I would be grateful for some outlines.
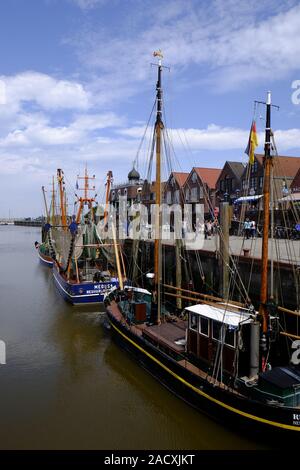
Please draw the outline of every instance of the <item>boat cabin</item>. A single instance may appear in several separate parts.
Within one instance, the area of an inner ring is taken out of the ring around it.
[[[218,355],[222,354],[222,370],[231,375],[233,372],[235,361],[236,349],[241,341],[239,333],[243,324],[243,339],[248,342],[250,335],[250,328],[251,318],[249,312],[234,306],[219,304],[215,306],[204,304],[199,304],[185,308],[188,318],[187,343],[187,354],[198,363],[207,367],[213,364]],[[248,373],[249,358],[243,358],[243,362],[247,368]],[[220,347],[223,342],[223,348]]]

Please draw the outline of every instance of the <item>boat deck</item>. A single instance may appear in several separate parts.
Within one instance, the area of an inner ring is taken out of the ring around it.
[[[185,340],[185,333],[187,326],[187,321],[179,320],[175,322],[169,322],[163,323],[159,325],[147,326],[143,329],[143,336],[170,349],[178,354],[185,352],[185,344],[176,344],[176,341]]]
[[[177,344],[174,342],[185,338],[185,331],[187,327],[187,321],[178,320],[175,322],[168,322],[157,325],[148,326],[144,323],[136,325],[130,325],[130,330],[138,336],[143,336],[144,338],[156,343],[171,350],[177,354],[182,354],[182,358],[185,351],[185,346],[182,344]],[[230,389],[232,393],[242,396],[239,392],[210,376],[206,372],[190,362],[186,357],[177,361],[181,366],[201,378],[206,380],[216,386],[225,389]],[[114,317],[123,324],[127,324],[119,309],[117,303],[113,302],[109,305],[109,309]]]

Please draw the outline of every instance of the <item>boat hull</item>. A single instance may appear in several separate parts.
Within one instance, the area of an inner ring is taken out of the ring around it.
[[[53,267],[53,258],[52,260],[51,256],[45,255],[40,249],[40,247],[38,247],[37,252],[38,250],[38,255],[40,263],[43,265],[48,267],[51,268]]]
[[[101,282],[75,283],[77,284],[68,282],[60,273],[56,265],[53,265],[53,275],[57,289],[65,300],[73,305],[78,305],[103,303],[106,297],[113,289],[118,288],[119,284],[117,281]]]
[[[230,428],[237,429],[242,425],[247,433],[259,430],[265,432],[270,436],[286,434],[300,437],[300,408],[298,418],[294,409],[284,409],[276,406],[271,407],[220,388],[194,374],[169,356],[147,341],[142,336],[138,336],[130,331],[128,327],[115,318],[108,305],[106,310],[112,333],[114,337],[122,347],[132,354],[139,364],[148,371],[162,384],[177,396],[201,412],[206,414]]]

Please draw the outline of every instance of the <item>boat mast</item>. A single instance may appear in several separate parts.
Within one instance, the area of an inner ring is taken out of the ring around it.
[[[59,186],[60,196],[60,200],[61,220],[61,226],[62,224],[64,230],[66,230],[67,226],[66,214],[65,207],[65,199],[64,182],[63,171],[60,169],[58,169],[57,171],[57,175]]]
[[[262,254],[261,277],[260,304],[259,312],[261,317],[262,327],[262,345],[265,350],[266,348],[266,338],[268,330],[268,321],[269,315],[267,307],[268,293],[268,248],[269,234],[270,212],[270,191],[271,169],[273,165],[273,158],[271,155],[271,94],[270,90],[267,94],[266,109],[266,122],[265,137],[264,160],[264,173],[263,204],[264,218],[262,242]]]
[[[162,117],[162,90],[161,86],[162,64],[162,55],[159,51],[153,54],[159,57],[158,64],[158,78],[156,88],[157,93],[156,100],[157,109],[155,126],[156,144],[156,173],[155,196],[155,203],[156,207],[155,216],[155,232],[154,255],[154,280],[155,290],[154,303],[157,303],[157,323],[159,324],[161,320],[160,284],[161,278],[161,213],[160,209],[161,203],[161,133],[164,128]]]
[[[104,218],[104,222],[103,226],[104,228],[107,222],[108,212],[109,199],[111,186],[113,175],[112,171],[108,171],[107,175],[106,188],[106,196],[105,205]]]
[[[84,188],[78,188],[79,190],[83,190],[84,192],[84,197],[80,197],[78,198],[79,204],[79,206],[76,218],[76,223],[78,224],[80,223],[81,215],[83,210],[84,204],[87,204],[91,214],[91,220],[94,221],[94,214],[92,204],[95,200],[95,198],[89,198],[89,194],[88,194],[90,189],[95,189],[95,187],[90,188],[89,185],[89,180],[95,181],[95,174],[91,177],[89,177],[87,171],[87,166],[85,169],[85,175],[82,177],[78,175],[77,177],[79,180],[82,179],[84,180]]]
[[[54,175],[52,178],[52,202],[51,200],[52,208],[52,225],[55,225],[55,190]]]
[[[47,203],[45,191],[45,187],[43,186],[42,185],[42,189],[44,201],[45,206],[46,216],[47,223],[49,223],[50,217],[50,216]]]

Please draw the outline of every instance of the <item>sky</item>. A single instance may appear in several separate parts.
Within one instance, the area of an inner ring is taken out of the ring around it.
[[[275,2],[270,0],[210,0],[0,0],[0,217],[36,217],[43,213],[42,184],[50,198],[51,180],[58,167],[65,171],[69,201],[73,201],[76,177],[87,165],[90,173],[95,175],[100,200],[104,193],[105,174],[112,169],[115,183],[125,181],[134,161],[142,177],[146,176],[147,143],[138,151],[154,103],[157,72],[153,51],[161,49],[163,56],[163,78],[165,122],[172,149],[172,168],[176,171],[190,171],[193,166],[222,168],[226,160],[247,161],[244,151],[247,144],[251,122],[255,117],[259,136],[259,151],[263,152],[264,106],[254,109],[254,100],[264,101],[268,90],[272,90],[272,101],[281,108],[272,112],[272,125],[280,155],[300,156],[300,1]]]

